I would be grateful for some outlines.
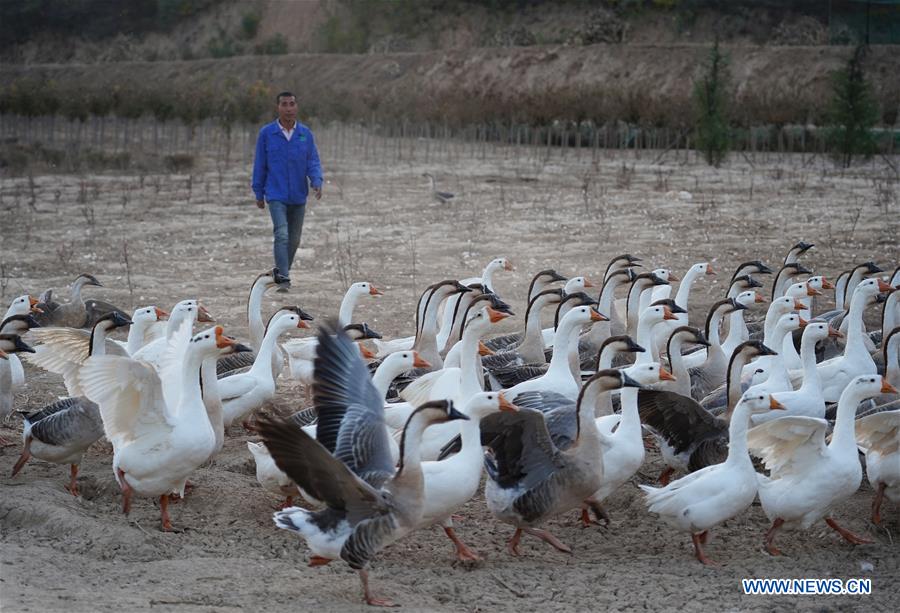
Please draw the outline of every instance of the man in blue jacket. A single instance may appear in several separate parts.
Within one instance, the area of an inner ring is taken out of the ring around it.
[[[252,188],[255,194],[257,208],[264,209],[267,202],[273,225],[273,247],[276,270],[275,281],[281,285],[280,291],[286,291],[290,286],[289,273],[300,241],[308,194],[310,186],[317,200],[321,199],[323,179],[321,166],[312,133],[308,127],[297,121],[297,107],[296,96],[289,92],[281,92],[276,97],[278,119],[262,127],[257,139],[252,180]]]

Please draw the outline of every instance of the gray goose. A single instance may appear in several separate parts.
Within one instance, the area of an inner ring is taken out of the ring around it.
[[[758,341],[751,340],[741,344],[735,350],[729,363],[727,384],[728,406],[722,416],[717,416],[704,408],[692,398],[672,391],[642,389],[637,396],[641,422],[661,440],[660,450],[668,466],[658,479],[661,484],[667,485],[671,474],[678,470],[692,472],[722,461],[727,455],[729,423],[734,409],[741,396],[740,371],[747,362],[756,357],[776,353]]]
[[[528,363],[544,363],[546,359],[542,335],[541,312],[546,306],[559,304],[563,298],[563,290],[558,288],[545,290],[536,295],[530,302],[525,317],[525,332],[498,338],[503,340],[499,343],[496,337],[483,342],[486,347],[495,352],[494,355],[483,358],[483,366],[489,370],[509,366],[522,365]]]
[[[517,528],[506,547],[511,555],[520,556],[519,543],[523,532],[541,539],[560,551],[571,553],[571,549],[545,530],[535,528],[549,518],[586,505],[595,508],[591,497],[602,484],[602,463],[601,440],[592,411],[597,395],[627,386],[639,386],[619,370],[603,370],[594,375],[582,388],[574,408],[576,425],[574,437],[564,448],[554,443],[544,412],[531,408],[522,408],[515,414],[494,414],[482,419],[482,437],[488,441],[485,463],[488,476],[485,488],[485,497],[489,509],[496,518]]]
[[[705,327],[705,336],[709,343],[706,350],[706,360],[700,365],[689,369],[691,384],[691,395],[698,401],[717,388],[726,377],[728,365],[728,358],[722,350],[719,333],[719,325],[723,317],[737,310],[742,310],[747,308],[733,299],[725,299],[714,304],[709,311]]]
[[[806,274],[807,275],[812,274],[812,271],[801,264],[797,263],[787,263],[780,268],[773,281],[773,285],[771,299],[774,300],[784,295],[789,286],[795,282],[795,277]]]
[[[546,291],[550,290],[549,285],[558,281],[565,281],[568,279],[552,269],[547,269],[536,274],[532,279],[529,286],[527,306],[526,307],[526,332],[528,324],[528,313],[530,312],[532,303],[536,297]],[[485,342],[485,346],[496,352],[500,352],[515,348],[522,342],[525,336],[524,331],[491,338]],[[562,290],[558,288],[554,290],[562,295]]]
[[[729,282],[729,288],[726,297],[732,298],[752,287],[736,284],[736,282],[739,278],[746,277],[753,281],[752,274],[772,274],[773,270],[759,260],[752,260],[740,264],[736,269]],[[757,284],[756,287],[761,287],[761,284]]]
[[[47,290],[41,297],[41,302],[37,305],[43,313],[37,313],[37,319],[41,326],[46,326],[80,328],[91,328],[103,316],[111,312],[118,312],[121,316],[130,317],[127,313],[107,302],[96,300],[85,301],[82,295],[83,288],[87,286],[104,287],[93,275],[83,273],[76,278],[70,288],[70,298],[68,302],[59,303],[52,300],[52,290]]]
[[[816,245],[802,241],[800,241],[790,248],[784,259],[783,264],[789,264],[796,263],[799,257]]]
[[[416,529],[422,517],[424,484],[419,447],[421,435],[428,425],[466,418],[447,401],[428,402],[417,408],[408,419],[400,443],[400,461],[396,470],[391,459],[382,401],[368,377],[352,375],[367,372],[351,340],[332,323],[320,332],[315,368],[315,401],[320,413],[315,440],[293,421],[264,417],[259,420],[259,431],[277,466],[305,491],[325,504],[325,509],[314,511],[293,507],[276,513],[273,518],[278,527],[296,532],[305,539],[313,554],[308,563],[315,567],[340,558],[359,573],[366,604],[392,607],[392,602],[376,598],[369,589],[367,565],[381,549]]]
[[[669,285],[669,282],[659,277],[651,272],[647,272],[636,275],[629,290],[626,303],[626,333],[631,336],[636,338],[639,319],[639,306],[640,296],[643,291],[653,286],[662,285]]]

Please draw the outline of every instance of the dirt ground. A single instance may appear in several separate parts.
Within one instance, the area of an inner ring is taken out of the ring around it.
[[[697,283],[690,302],[692,321],[701,322],[706,307],[723,294],[731,271],[743,260],[759,258],[776,268],[788,247],[801,238],[817,245],[803,262],[832,279],[850,263],[872,259],[891,271],[900,261],[898,180],[883,160],[843,173],[821,158],[799,156],[751,160],[738,155],[722,170],[659,153],[583,155],[537,152],[524,158],[505,149],[461,150],[450,163],[373,163],[358,157],[323,161],[330,181],[322,201],[310,205],[292,293],[266,296],[265,312],[296,302],[319,319],[335,313],[348,280],[368,280],[386,292],[382,298],[360,301],[356,316],[389,337],[413,333],[412,312],[418,292],[431,281],[477,275],[487,261],[503,254],[515,264],[516,272],[497,274],[496,286],[518,313],[503,329],[521,325],[529,276],[544,267],[600,279],[609,257],[627,251],[682,274],[694,262],[710,260],[720,275]],[[506,555],[504,544],[513,529],[491,519],[480,496],[463,507],[457,533],[487,560],[473,567],[454,564],[451,545],[438,528],[417,532],[379,554],[371,569],[374,589],[414,611],[608,610],[898,610],[900,601],[900,507],[887,503],[881,528],[868,523],[872,490],[867,484],[834,511],[841,523],[875,540],[874,545],[849,546],[822,523],[805,533],[785,533],[779,543],[787,556],[773,559],[761,549],[767,521],[758,505],[715,530],[707,553],[723,565],[708,569],[693,560],[689,538],[668,528],[647,512],[636,484],[652,482],[663,464],[654,452],[639,473],[607,502],[613,526],[583,530],[572,514],[549,521],[548,527],[574,550],[567,556],[527,537],[519,560]],[[96,443],[82,464],[79,499],[66,493],[67,468],[32,460],[15,480],[8,477],[19,446],[0,448],[0,605],[4,611],[97,611],[362,610],[358,578],[344,563],[308,569],[306,546],[293,535],[275,528],[270,517],[278,499],[258,486],[245,432],[232,429],[220,457],[191,476],[197,488],[171,510],[178,533],[160,533],[157,503],[138,498],[129,517],[120,514],[120,497],[111,472],[109,443]],[[126,307],[155,304],[166,309],[185,297],[199,297],[233,336],[246,337],[245,295],[255,274],[271,265],[269,216],[253,207],[246,163],[219,172],[210,164],[189,175],[97,175],[0,177],[3,303],[22,293],[64,287],[79,271],[95,273],[106,286],[85,291]],[[872,578],[872,596],[745,597],[740,578]],[[35,409],[65,391],[57,377],[27,367],[28,389],[17,397],[18,409]],[[275,404],[299,408],[302,388],[283,380]],[[435,174],[440,189],[458,194],[449,205],[433,201],[423,171]],[[2,436],[18,441],[22,424],[15,416],[0,429]]]

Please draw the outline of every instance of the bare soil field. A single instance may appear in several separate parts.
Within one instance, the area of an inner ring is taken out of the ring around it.
[[[460,146],[448,162],[377,162],[358,156],[322,159],[329,181],[323,201],[310,204],[291,294],[270,294],[263,305],[268,314],[281,304],[299,304],[319,320],[334,314],[348,282],[366,279],[385,291],[384,297],[361,301],[356,316],[388,337],[412,334],[414,301],[428,282],[477,275],[488,261],[503,254],[515,264],[515,272],[496,275],[497,289],[517,311],[503,330],[523,324],[525,294],[531,274],[545,267],[600,280],[609,258],[625,251],[641,256],[649,267],[665,265],[680,274],[695,262],[709,260],[720,274],[695,286],[690,306],[692,322],[701,322],[707,307],[724,293],[729,275],[741,261],[758,258],[776,267],[789,246],[801,238],[817,245],[802,261],[832,279],[850,263],[871,259],[892,270],[900,259],[900,182],[883,159],[845,172],[820,157],[792,156],[749,159],[739,155],[718,171],[675,153],[599,154],[536,150],[514,155],[510,149]],[[523,558],[510,558],[504,547],[513,529],[492,519],[479,495],[462,509],[457,533],[486,560],[472,567],[454,563],[450,544],[438,528],[423,530],[386,549],[372,565],[373,588],[411,610],[439,611],[580,610],[899,610],[900,600],[900,507],[887,503],[881,528],[868,523],[872,489],[866,484],[834,513],[844,525],[875,540],[873,545],[849,546],[822,523],[806,533],[785,533],[778,543],[787,556],[772,559],[761,547],[767,521],[758,505],[714,531],[707,553],[722,566],[708,569],[694,560],[688,536],[673,531],[647,512],[636,484],[653,482],[663,463],[651,452],[643,469],[608,501],[612,527],[582,529],[574,513],[550,521],[548,528],[574,551],[566,555],[526,538]],[[96,443],[82,464],[79,499],[64,490],[67,468],[32,460],[15,480],[8,477],[20,448],[0,448],[0,605],[3,611],[98,611],[363,610],[357,577],[344,563],[308,569],[306,546],[290,533],[276,529],[270,517],[279,500],[258,486],[245,432],[234,427],[215,462],[193,474],[194,490],[170,511],[178,533],[161,533],[156,502],[138,498],[129,517],[122,515],[107,442]],[[154,304],[166,309],[185,297],[199,297],[230,334],[246,338],[245,296],[255,275],[271,265],[270,219],[253,205],[247,162],[218,171],[210,162],[191,174],[0,177],[3,303],[23,293],[63,287],[80,272],[93,272],[106,286],[89,293],[127,308]],[[872,596],[744,596],[740,578],[872,578]],[[65,391],[58,377],[27,367],[27,390],[16,398],[18,409],[36,409]],[[284,409],[301,407],[301,386],[282,380],[275,404]],[[457,193],[448,205],[433,201],[424,171],[436,175],[439,189]],[[15,416],[0,429],[6,439],[19,440],[22,423]]]

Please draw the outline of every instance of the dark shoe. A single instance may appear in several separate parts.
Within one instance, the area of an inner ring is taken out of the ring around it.
[[[276,289],[276,293],[289,293],[290,289],[290,282],[286,282],[286,283],[281,284],[277,290]]]
[[[287,276],[279,273],[276,268],[276,270],[274,273],[274,282],[279,285],[287,283],[286,284],[290,285],[290,278]]]

